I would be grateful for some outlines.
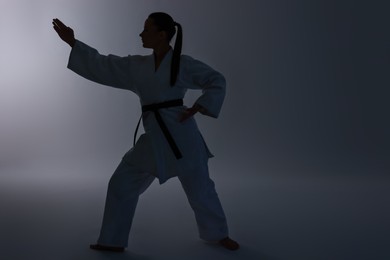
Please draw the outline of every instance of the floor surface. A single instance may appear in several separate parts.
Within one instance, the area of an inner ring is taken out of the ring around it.
[[[118,259],[122,260],[187,259],[222,259],[307,260],[364,259],[380,260],[390,259],[390,198],[389,179],[345,178],[296,178],[286,175],[272,176],[263,174],[250,178],[217,175],[213,177],[228,219],[231,236],[241,243],[241,249],[233,253],[213,244],[208,244],[198,239],[194,216],[177,179],[173,179],[161,186],[155,181],[147,191],[141,196],[136,213],[130,237],[129,247],[125,253],[103,253],[90,250],[87,246],[95,241],[99,231],[107,182],[110,176],[101,173],[110,171],[112,166],[85,164],[66,166],[57,164],[1,169],[0,190],[0,259],[5,260],[52,259],[61,260]]]

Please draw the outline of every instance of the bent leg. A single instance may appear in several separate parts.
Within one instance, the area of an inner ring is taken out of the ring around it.
[[[145,172],[123,160],[121,162],[112,176],[109,182],[104,213],[103,221],[100,234],[98,241],[98,244],[102,245],[120,247],[127,247],[128,243],[128,238],[132,222],[139,196],[141,194],[147,189],[154,180],[155,176]]]
[[[226,218],[215,188],[214,182],[210,179],[207,164],[204,164],[198,171],[184,174],[178,177],[181,183],[187,196],[189,202],[194,212],[199,232],[200,238],[209,241],[215,241],[220,240],[228,236],[228,228]]]

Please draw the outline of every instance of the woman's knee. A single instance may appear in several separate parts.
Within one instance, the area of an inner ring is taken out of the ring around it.
[[[108,193],[116,196],[117,197],[122,197],[128,194],[128,186],[129,184],[123,181],[123,177],[122,179],[121,176],[113,174],[111,177],[108,184]]]

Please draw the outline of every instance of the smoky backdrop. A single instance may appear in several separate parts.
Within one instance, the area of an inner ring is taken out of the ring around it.
[[[109,256],[88,251],[88,244],[93,243],[99,232],[108,180],[124,153],[132,147],[133,133],[141,111],[138,96],[128,91],[111,88],[87,81],[66,68],[70,47],[59,39],[51,24],[52,18],[58,18],[74,29],[76,38],[96,48],[103,54],[151,54],[150,50],[142,49],[139,34],[148,15],[156,11],[167,12],[184,27],[183,52],[208,64],[226,76],[227,94],[219,119],[195,115],[199,127],[215,158],[209,161],[210,172],[227,215],[232,236],[241,242],[243,250],[235,254],[223,253],[216,248],[198,243],[195,219],[176,177],[160,187],[156,181],[144,195],[138,207],[130,237],[130,250],[121,259],[220,259],[221,255],[226,259],[389,259],[388,240],[389,199],[390,103],[390,31],[389,1],[339,0],[184,0],[66,0],[0,0],[0,250],[2,259],[105,259]],[[189,90],[185,103],[189,107],[201,93]]]
[[[132,136],[140,110],[138,98],[132,93],[103,86],[88,81],[65,69],[70,48],[58,38],[51,26],[51,19],[57,17],[75,30],[76,37],[96,48],[103,54],[149,54],[150,50],[143,49],[138,35],[148,14],[157,10],[168,12],[184,27],[183,52],[207,63],[225,75],[228,83],[226,100],[220,118],[216,120],[197,115],[198,122],[207,142],[217,158],[210,162],[218,171],[236,175],[289,174],[300,175],[335,174],[339,175],[384,174],[388,168],[389,142],[389,57],[390,35],[388,30],[389,18],[386,14],[389,4],[383,1],[303,1],[195,1],[163,0],[139,1],[117,0],[109,2],[101,0],[71,1],[2,1],[0,12],[1,55],[0,64],[0,123],[0,167],[53,160],[70,161],[84,157],[101,157],[109,161],[118,158],[132,146]],[[190,106],[200,93],[190,91],[185,103]]]
[[[157,10],[168,12],[184,27],[184,52],[207,63],[225,75],[228,83],[226,102],[219,120],[196,116],[206,140],[217,157],[215,163],[222,171],[229,170],[229,174],[262,174],[268,171],[301,174],[361,174],[374,167],[375,174],[383,174],[388,168],[387,158],[389,154],[389,75],[389,19],[385,12],[390,5],[382,1],[314,1],[162,1],[57,1],[18,1],[1,1],[0,31],[3,38],[0,42],[2,56],[0,62],[0,122],[0,161],[2,166],[30,161],[67,160],[88,156],[101,156],[110,159],[119,157],[131,147],[132,135],[140,111],[138,99],[133,93],[101,86],[83,79],[65,68],[70,48],[59,39],[51,27],[51,18],[58,17],[74,29],[77,38],[97,48],[101,53],[122,55],[133,54],[149,54],[150,50],[143,49],[138,35],[148,14]],[[190,92],[186,101],[189,106],[200,93]]]

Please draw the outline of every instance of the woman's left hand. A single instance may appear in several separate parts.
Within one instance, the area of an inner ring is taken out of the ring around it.
[[[206,113],[206,109],[199,105],[200,104],[195,103],[192,107],[185,110],[183,114],[182,114],[180,119],[179,122],[183,122],[189,118],[191,117],[198,112],[205,113]]]

